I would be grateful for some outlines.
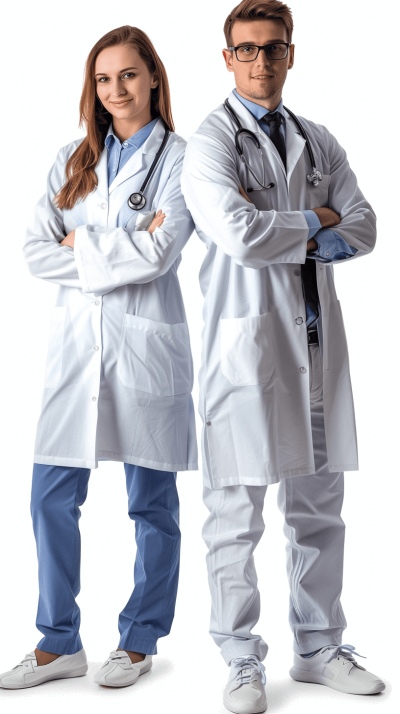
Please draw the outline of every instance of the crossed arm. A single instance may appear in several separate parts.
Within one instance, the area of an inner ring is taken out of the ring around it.
[[[161,208],[155,216],[147,229],[148,232],[153,233],[156,228],[161,227],[164,221],[166,214],[162,213]],[[72,230],[60,243],[60,245],[64,245],[74,248],[75,240],[75,230]]]

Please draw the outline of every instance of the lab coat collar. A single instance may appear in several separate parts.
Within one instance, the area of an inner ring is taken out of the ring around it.
[[[262,146],[274,155],[287,181],[288,186],[294,169],[305,148],[305,141],[299,132],[295,123],[286,110],[283,110],[285,119],[286,139],[286,160],[287,168],[285,173],[284,166],[278,151],[269,137],[261,128],[257,120],[253,115],[235,95],[233,90],[229,96],[229,101],[244,127],[248,128],[256,134]]]
[[[143,144],[132,156],[123,167],[108,188],[108,162],[107,149],[104,150],[98,166],[99,171],[97,171],[99,179],[99,191],[100,189],[100,183],[103,186],[105,180],[107,188],[105,196],[112,193],[119,185],[141,170],[145,163],[145,156],[149,155],[150,157],[155,156],[164,136],[164,124],[159,117],[150,135]],[[103,156],[105,153],[105,162],[103,165]]]

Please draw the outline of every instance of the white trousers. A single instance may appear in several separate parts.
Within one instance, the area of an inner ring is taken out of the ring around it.
[[[341,644],[341,638],[346,622],[340,602],[342,586],[345,527],[340,515],[343,500],[344,480],[343,473],[328,473],[322,395],[322,372],[320,351],[317,345],[309,346],[311,418],[316,474],[291,477],[280,482],[278,494],[278,505],[284,516],[284,532],[287,538],[287,568],[290,590],[290,604],[289,621],[294,637],[294,650],[299,654],[308,653],[328,644]],[[204,487],[204,501],[210,512],[203,529],[203,537],[208,547],[207,564],[212,603],[210,632],[228,665],[233,657],[254,654],[263,660],[267,654],[268,646],[261,636],[251,632],[257,623],[260,615],[260,594],[258,588],[253,553],[264,531],[263,506],[267,487],[239,485],[216,490]]]

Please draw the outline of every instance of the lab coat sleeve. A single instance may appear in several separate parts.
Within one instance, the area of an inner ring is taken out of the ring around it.
[[[220,139],[198,133],[190,138],[187,146],[182,177],[182,190],[188,207],[193,217],[196,228],[228,255],[238,264],[248,268],[260,269],[272,264],[281,263],[304,263],[306,258],[309,227],[305,216],[302,211],[292,211],[280,212],[274,210],[264,211],[259,210],[239,194],[240,180],[237,171],[234,157]]]
[[[64,227],[62,211],[55,205],[53,200],[55,196],[65,182],[65,167],[66,163],[63,150],[60,150],[55,163],[49,173],[47,183],[47,190],[36,206],[33,218],[27,229],[23,253],[31,273],[36,277],[64,286],[81,288],[81,284],[74,256],[74,252],[69,246],[61,246],[60,242],[65,238],[67,233]]]
[[[367,201],[358,186],[357,179],[349,164],[345,151],[331,133],[325,128],[327,142],[329,149],[329,154],[331,177],[329,188],[329,207],[339,215],[341,220],[339,224],[334,226],[334,232],[356,252],[345,259],[345,263],[368,254],[373,250],[376,240],[376,216],[371,206]],[[330,262],[334,263],[343,263],[343,259],[339,257]]]
[[[130,230],[124,227],[114,228],[87,225],[77,227],[75,234],[75,257],[84,293],[104,294],[122,285],[147,283],[166,273],[178,257],[194,229],[194,225],[181,192],[180,181],[183,159],[183,152],[173,166],[165,186],[157,200],[157,209],[161,209],[165,215],[164,223],[152,233],[145,230]]]

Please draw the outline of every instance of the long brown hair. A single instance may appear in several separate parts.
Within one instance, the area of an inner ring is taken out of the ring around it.
[[[233,9],[226,19],[224,26],[224,33],[228,48],[232,45],[231,34],[233,25],[236,20],[249,21],[260,19],[277,19],[283,22],[286,29],[289,43],[291,43],[293,28],[293,20],[290,8],[285,4],[277,0],[248,0],[242,0],[242,2]]]
[[[95,82],[95,64],[97,57],[102,50],[112,46],[130,44],[135,48],[148,67],[150,74],[157,72],[158,86],[151,90],[151,118],[160,116],[171,131],[175,130],[172,116],[169,85],[165,68],[148,36],[138,28],[126,25],[108,32],[94,46],[90,52],[85,65],[85,78],[80,103],[80,117],[79,126],[86,125],[86,136],[66,163],[66,173],[67,181],[56,196],[54,200],[59,209],[71,209],[79,199],[83,200],[97,187],[97,177],[95,170],[104,146],[105,139],[112,116],[103,106],[97,96]]]

